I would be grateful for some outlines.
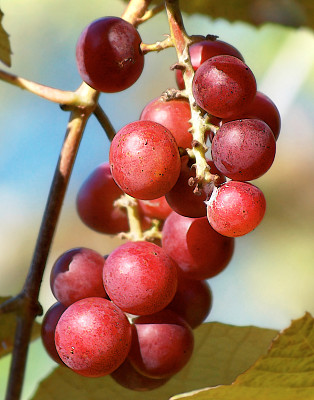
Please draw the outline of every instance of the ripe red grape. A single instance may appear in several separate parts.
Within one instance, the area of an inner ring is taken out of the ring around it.
[[[172,210],[181,215],[189,217],[201,217],[206,216],[206,205],[204,202],[211,193],[213,188],[213,186],[203,191],[199,194],[193,193],[195,185],[191,186],[189,184],[189,180],[191,177],[195,178],[195,169],[190,167],[188,163],[189,161],[189,157],[184,155],[181,159],[181,171],[178,180],[172,189],[165,195],[166,199]],[[221,176],[220,183],[224,182],[225,178],[217,169],[212,161],[208,160],[208,164],[210,167],[211,174],[218,174]]]
[[[169,310],[163,310],[155,314],[139,317],[133,320],[135,328],[132,337],[132,344],[128,358],[135,369],[143,375],[153,378],[169,378],[183,368],[189,360],[192,354],[194,343],[193,333],[190,327],[183,319],[173,312]]]
[[[97,377],[109,374],[121,365],[128,355],[131,343],[132,331],[131,325],[123,312],[114,304],[108,300],[102,298],[90,297],[76,302],[71,305],[64,311],[57,324],[55,334],[55,341],[57,350],[63,362],[76,373],[90,377]]]
[[[83,80],[89,85],[95,89],[104,92],[118,92],[124,90],[132,85],[140,77],[144,64],[144,56],[140,49],[141,39],[139,34],[132,24],[118,17],[110,17],[99,18],[87,26],[80,35],[76,48],[76,59],[78,70]]]
[[[124,387],[136,391],[147,391],[155,389],[165,384],[169,380],[168,378],[160,379],[156,379],[147,377],[141,374],[133,367],[128,358],[127,358],[120,367],[116,369],[112,374],[111,372],[111,377],[119,384]]]
[[[78,300],[88,297],[108,297],[104,289],[102,279],[102,272],[105,261],[102,255],[92,249],[84,248],[75,248],[64,253],[57,259],[52,268],[50,278],[51,289],[56,299],[66,306],[68,306]]]
[[[67,307],[60,302],[56,302],[46,312],[42,322],[41,329],[41,335],[43,344],[47,352],[52,359],[59,364],[63,364],[63,363],[56,349],[55,342],[55,329],[58,321],[63,313]]]
[[[259,119],[265,122],[270,127],[275,138],[277,140],[280,133],[281,123],[281,118],[278,109],[272,100],[267,96],[261,92],[257,91],[254,99],[252,103],[239,115],[235,118],[232,118],[232,120],[237,119],[251,118],[255,119]],[[221,121],[224,123],[230,121],[231,119]]]
[[[162,247],[166,252],[177,264],[185,278],[201,280],[210,278],[221,272],[228,264],[233,254],[234,248],[234,239],[223,236],[216,232],[210,225],[206,217],[196,218],[191,218],[185,217],[173,212],[165,221],[162,232]]]
[[[168,129],[157,123],[149,121],[135,121],[122,128],[115,136],[110,146],[109,159],[112,175],[119,187],[126,193],[135,198],[147,200],[155,199],[163,196],[173,187],[177,180],[180,172],[180,157],[177,144],[174,138]]]
[[[244,181],[248,181],[256,179],[263,175],[272,166],[276,151],[276,142],[273,133],[267,124],[261,120],[257,119],[244,119],[233,121],[223,124],[214,137],[211,150],[214,163],[218,170],[231,179]]]
[[[200,325],[206,318],[211,310],[212,302],[212,293],[208,283],[204,280],[195,280],[180,278],[178,282],[178,287],[175,296],[167,308],[173,311],[183,318],[189,325],[193,329]]]
[[[171,207],[169,205],[164,195],[161,197],[156,199],[148,200],[138,200],[138,204],[140,212],[145,216],[150,218],[153,219],[165,220],[167,217],[172,211]]]
[[[191,148],[192,135],[189,131],[191,125],[189,121],[191,118],[191,112],[188,100],[184,98],[180,99],[173,99],[168,101],[164,101],[160,98],[155,98],[145,106],[141,114],[140,119],[153,121],[159,123],[167,128],[173,135],[179,147],[186,148]]]
[[[108,295],[113,302],[125,312],[137,315],[151,314],[160,310],[167,306],[175,295],[177,284],[177,266],[162,248],[152,243],[146,242],[128,242],[121,245],[112,252],[106,260],[103,272],[103,279],[105,288]]]
[[[217,192],[213,194],[208,203],[207,213],[208,219],[213,229],[225,236],[234,237],[245,235],[255,229],[262,220],[264,216],[266,208],[266,200],[261,190],[257,187],[247,182],[233,181],[229,181],[218,188]]]
[[[209,59],[202,64],[198,69],[195,74],[192,87],[194,96],[196,103],[208,113],[217,117],[224,118],[230,118],[237,115],[248,107],[252,103],[256,93],[256,81],[252,72],[249,67],[236,57],[225,55],[220,55]]]
[[[108,162],[105,162],[97,167],[87,178],[82,185],[78,193],[76,201],[77,209],[79,215],[82,221],[90,228],[102,233],[109,234],[116,234],[122,232],[128,231],[128,219],[125,211],[113,205],[114,201],[123,195],[123,191],[119,188],[113,179],[110,170],[110,166]]]
[[[192,44],[189,48],[191,63],[195,72],[203,62],[212,57],[220,55],[230,55],[238,58],[244,62],[243,57],[237,49],[231,45],[223,41],[219,40],[205,40]],[[176,79],[178,87],[181,90],[185,88],[182,71],[176,69]]]

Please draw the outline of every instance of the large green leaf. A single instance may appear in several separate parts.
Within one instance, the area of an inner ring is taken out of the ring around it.
[[[314,400],[314,320],[311,315],[307,313],[303,318],[293,321],[290,327],[283,331],[274,341],[267,355],[263,356],[246,372],[239,376],[232,385],[205,389],[193,393],[174,396],[172,400],[184,398],[186,400],[209,400],[213,399],[218,400],[266,400]]]
[[[7,313],[5,314],[0,314],[0,358],[7,354],[11,352],[13,348],[16,324],[16,315],[13,313]],[[40,326],[38,323],[34,323],[32,334],[32,340],[38,338],[40,335]],[[5,301],[9,299],[9,297],[0,298],[0,305]]]
[[[217,323],[208,323],[203,325],[195,330],[195,347],[193,356],[188,365],[165,385],[148,393],[130,391],[118,385],[109,376],[102,378],[84,378],[72,372],[65,367],[57,367],[53,373],[42,382],[32,400],[56,400],[61,398],[72,400],[108,400],[113,398],[124,399],[141,399],[160,400],[167,399],[174,394],[200,388],[206,386],[231,383],[239,374],[247,369],[261,354],[265,354],[271,342],[277,332],[273,330],[250,327],[238,327]]]
[[[0,61],[2,61],[5,65],[10,66],[11,66],[11,50],[10,46],[9,37],[6,31],[3,29],[2,24],[3,13],[0,9]]]

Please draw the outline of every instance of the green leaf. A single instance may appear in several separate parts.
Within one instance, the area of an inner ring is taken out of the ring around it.
[[[10,46],[9,37],[6,31],[3,29],[2,24],[2,19],[4,15],[2,11],[0,9],[0,61],[1,61],[6,65],[10,67],[11,65],[11,50]]]
[[[16,313],[6,313],[4,314],[0,314],[0,358],[11,352],[13,348],[14,344],[14,340],[16,324]],[[41,326],[35,322],[33,327],[32,334],[32,340],[37,339],[40,335]],[[11,297],[0,297],[0,305]]]
[[[180,6],[182,11],[190,14],[197,13],[210,16],[212,18],[223,18],[230,21],[240,21],[249,23],[257,26],[269,22],[292,27],[306,26],[314,29],[314,4],[313,0],[226,0],[222,1],[212,0],[180,0]],[[160,1],[156,0],[155,3],[160,3]]]
[[[206,386],[231,383],[238,374],[246,370],[261,354],[265,354],[272,339],[276,336],[277,332],[273,330],[253,327],[238,327],[217,323],[206,323],[195,330],[195,347],[192,359],[184,369],[176,375],[165,385],[150,392],[134,392],[120,386],[109,376],[102,378],[84,378],[74,373],[65,367],[57,367],[51,375],[41,382],[33,400],[53,400],[63,398],[81,400],[108,400],[114,398],[131,400],[136,399],[165,400],[177,393],[191,390]]]
[[[246,372],[239,376],[232,385],[206,389],[192,393],[175,396],[171,399],[212,400],[210,399],[221,400],[266,400],[310,400],[314,399],[314,320],[311,315],[307,313],[303,318],[293,321],[290,327],[285,330],[274,340],[268,353],[257,360],[257,362]]]

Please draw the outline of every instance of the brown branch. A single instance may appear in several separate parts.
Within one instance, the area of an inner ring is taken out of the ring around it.
[[[104,130],[109,140],[112,141],[113,137],[115,136],[116,132],[108,117],[104,111],[98,103],[94,111],[94,114],[96,118]]]

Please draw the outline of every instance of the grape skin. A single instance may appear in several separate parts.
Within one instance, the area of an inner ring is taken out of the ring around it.
[[[158,313],[151,315],[137,317],[133,320],[134,326],[131,349],[128,358],[135,369],[143,375],[152,378],[169,378],[183,368],[189,360],[193,352],[194,342],[193,332],[189,326],[183,319],[173,312],[169,310],[163,310]]]
[[[52,268],[50,278],[51,289],[57,300],[66,306],[68,306],[78,300],[88,297],[102,297],[106,298],[107,296],[103,286],[102,277],[103,268],[105,261],[102,255],[92,249],[84,248],[75,248],[64,253],[57,259]]]
[[[57,324],[55,332],[55,341],[57,350],[60,357],[65,364],[75,372],[81,375],[91,377],[99,377],[109,374],[119,367],[126,358],[129,352],[131,343],[132,331],[131,325],[123,312],[114,304],[108,300],[102,298],[90,297],[76,302],[71,305],[64,311]]]
[[[218,170],[231,179],[243,181],[250,181],[258,178],[268,171],[274,161],[276,150],[276,142],[273,133],[266,123],[257,119],[244,119],[233,121],[223,124],[216,134],[212,142],[211,152],[214,163]]]
[[[252,72],[249,67],[236,57],[225,55],[220,55],[207,60],[199,67],[194,76],[192,88],[193,93],[196,103],[208,113],[216,117],[223,118],[231,118],[237,115],[248,107],[252,103],[256,93],[256,81]]]
[[[233,254],[234,248],[234,239],[223,236],[217,233],[208,223],[207,217],[195,218],[190,218],[182,216],[173,211],[165,221],[162,232],[162,247],[166,252],[177,264],[183,277],[190,279],[204,280],[215,276],[223,270],[229,263]]]
[[[262,220],[264,216],[266,208],[266,200],[261,190],[253,184],[247,182],[233,181],[229,181],[218,188],[217,192],[213,194],[207,205],[207,215],[210,225],[218,232],[222,235],[230,237],[235,237],[242,236],[250,232],[257,227]]]
[[[140,242],[128,242],[121,245],[112,252],[107,259],[103,271],[103,280],[106,291],[111,300],[120,308],[125,312],[136,315],[145,315],[154,313],[166,307],[174,297],[177,286],[177,267],[174,261],[167,255],[163,249],[152,243],[138,241]]]
[[[76,48],[76,59],[78,70],[83,80],[91,87],[99,91],[110,93],[118,92],[124,90],[132,85],[138,79],[142,72],[144,65],[144,56],[140,49],[141,38],[134,26],[121,18],[117,17],[105,17],[94,21],[85,28],[79,37]]]
[[[78,214],[83,222],[92,229],[98,232],[106,234],[117,234],[128,230],[128,221],[126,213],[118,207],[114,206],[114,201],[123,195],[123,191],[119,188],[113,179],[110,170],[110,166],[108,162],[105,162],[95,168],[83,183],[77,195],[76,204]]]
[[[115,136],[110,146],[109,157],[110,166],[112,175],[115,181],[122,190],[129,195],[138,199],[147,200],[155,199],[163,196],[173,187],[177,180],[180,172],[180,156],[177,144],[173,136],[170,131],[158,123],[149,121],[135,121],[122,128]]]
[[[187,99],[174,99],[167,101],[163,101],[160,97],[154,99],[146,105],[141,114],[140,120],[148,120],[157,122],[166,127],[173,135],[179,147],[186,148],[190,148],[193,139],[192,134],[188,131],[191,127],[190,121],[191,117],[191,112],[189,102]]]

